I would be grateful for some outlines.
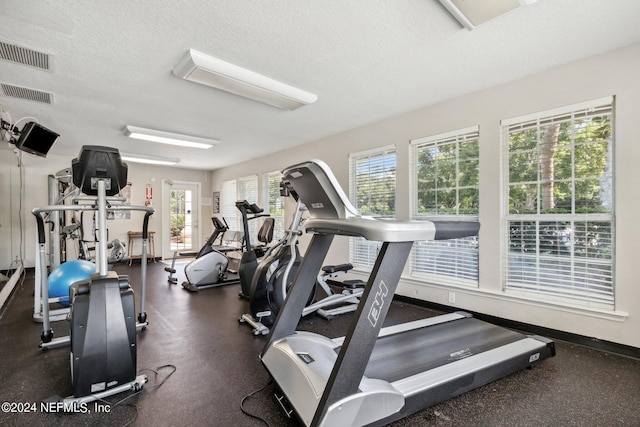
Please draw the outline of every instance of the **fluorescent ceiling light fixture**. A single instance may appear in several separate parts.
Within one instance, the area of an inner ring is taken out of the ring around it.
[[[138,154],[125,153],[121,153],[121,158],[125,161],[148,164],[161,165],[174,165],[180,162],[182,160],[178,158],[169,158],[165,157],[153,156]]]
[[[440,0],[444,7],[466,28],[472,30],[479,25],[491,20],[497,17],[516,10],[522,7],[535,3],[538,0]]]
[[[317,101],[318,96],[238,66],[207,55],[191,48],[185,56],[173,69],[173,73],[180,78],[212,87],[283,109],[292,110]]]
[[[186,135],[172,133],[150,129],[131,126],[126,126],[124,132],[127,137],[145,140],[149,141],[186,147],[208,149],[220,142],[219,140],[209,139]]]

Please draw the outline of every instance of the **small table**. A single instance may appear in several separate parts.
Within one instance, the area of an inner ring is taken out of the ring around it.
[[[141,259],[143,255],[132,255],[132,249],[133,245],[137,239],[142,239],[143,235],[142,231],[128,231],[128,246],[129,266],[132,266],[132,259]],[[148,231],[148,245],[147,252],[149,256],[150,256],[154,263],[156,262],[155,256],[154,237],[155,231]]]

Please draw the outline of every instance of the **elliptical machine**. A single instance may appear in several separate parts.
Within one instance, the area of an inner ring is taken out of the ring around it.
[[[184,271],[187,280],[182,283],[183,288],[191,292],[196,292],[201,289],[238,283],[240,280],[238,276],[228,277],[227,274],[229,263],[229,259],[224,253],[238,249],[236,248],[220,245],[215,245],[216,240],[220,238],[220,244],[225,233],[229,228],[226,220],[213,217],[211,217],[214,227],[214,231],[209,237],[204,245],[196,255],[194,260],[185,266]]]
[[[237,320],[242,323],[246,323],[253,327],[253,335],[266,335],[269,331],[268,326],[272,325],[286,294],[288,287],[292,281],[302,258],[300,255],[297,243],[298,238],[301,234],[303,220],[302,216],[307,209],[298,198],[296,193],[287,188],[286,183],[281,182],[281,195],[292,195],[297,203],[296,210],[290,226],[283,237],[270,248],[258,265],[251,280],[249,295],[250,313],[244,314]],[[312,302],[315,296],[315,291],[309,297],[308,304]]]
[[[281,240],[273,245],[258,265],[252,278],[250,292],[250,313],[244,314],[240,317],[239,322],[248,324],[253,327],[253,335],[267,335],[285,299],[302,260],[298,247],[298,237],[302,234],[303,216],[307,209],[287,180],[282,180],[281,185],[281,196],[292,196],[297,203],[296,209],[290,226]],[[356,311],[365,283],[360,280],[345,280],[341,282],[334,281],[336,278],[346,273],[354,267],[350,264],[322,266],[322,272],[318,274],[316,285],[309,296],[302,314],[303,317],[315,312],[325,319],[329,320],[338,315]],[[315,302],[318,286],[324,290],[325,297]],[[334,286],[341,287],[343,292],[336,294],[329,285],[330,280]]]
[[[97,214],[97,272],[91,275],[89,279],[73,283],[70,288],[71,309],[70,314],[71,368],[73,396],[63,399],[66,408],[78,404],[83,404],[129,390],[139,391],[147,381],[146,375],[137,375],[137,348],[135,300],[128,277],[108,270],[107,257],[106,211],[127,210],[139,210],[145,212],[143,227],[142,289],[141,304],[138,323],[147,326],[147,317],[144,306],[146,279],[146,257],[148,241],[148,219],[154,211],[152,207],[116,205],[111,202],[123,200],[115,196],[126,185],[128,168],[121,158],[117,149],[98,146],[83,146],[79,156],[72,161],[73,177],[74,184],[87,196],[79,200],[88,200],[92,204],[46,206],[32,211],[37,221],[38,247],[38,267],[43,270],[46,264],[45,235],[43,212],[74,210],[94,210]],[[53,342],[53,331],[49,326],[48,304],[44,304],[42,344]],[[43,273],[42,294],[43,301],[48,301],[46,278]]]
[[[238,272],[240,280],[241,288],[240,297],[245,298],[250,298],[251,290],[251,283],[255,272],[258,266],[258,260],[266,255],[269,249],[269,245],[273,239],[274,224],[275,220],[268,215],[270,214],[263,214],[264,210],[255,204],[251,203],[245,200],[235,202],[237,209],[241,212],[244,232],[243,241],[243,245],[244,251],[240,260]],[[257,235],[257,238],[260,244],[254,246],[251,242],[249,226],[249,221],[254,220],[261,217],[266,217]]]

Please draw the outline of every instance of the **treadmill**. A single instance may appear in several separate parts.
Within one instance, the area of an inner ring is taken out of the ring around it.
[[[310,160],[287,168],[282,171],[309,210],[310,218],[305,223],[305,230],[314,236],[260,356],[261,361],[278,387],[277,400],[289,416],[294,416],[306,426],[350,426],[383,425],[537,363],[556,354],[553,341],[539,336],[529,336],[481,321],[464,312],[451,313],[384,328],[382,326],[414,241],[459,238],[478,234],[479,222],[463,222],[399,221],[361,216],[349,201],[328,166],[320,160]],[[321,335],[296,329],[309,294],[335,235],[358,236],[383,243],[346,337],[330,339]]]

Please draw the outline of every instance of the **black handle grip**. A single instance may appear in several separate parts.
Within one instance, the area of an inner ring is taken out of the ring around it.
[[[149,219],[152,214],[151,212],[145,212],[145,215],[143,221],[143,226],[142,235],[143,239],[147,239],[148,235],[148,225]]]
[[[35,213],[35,212],[32,214],[36,217],[37,225],[37,229],[38,243],[41,244],[45,244],[46,241],[44,225],[44,221],[40,213]]]
[[[480,223],[471,221],[434,221],[436,228],[434,240],[441,240],[468,237],[477,235],[480,227]]]

